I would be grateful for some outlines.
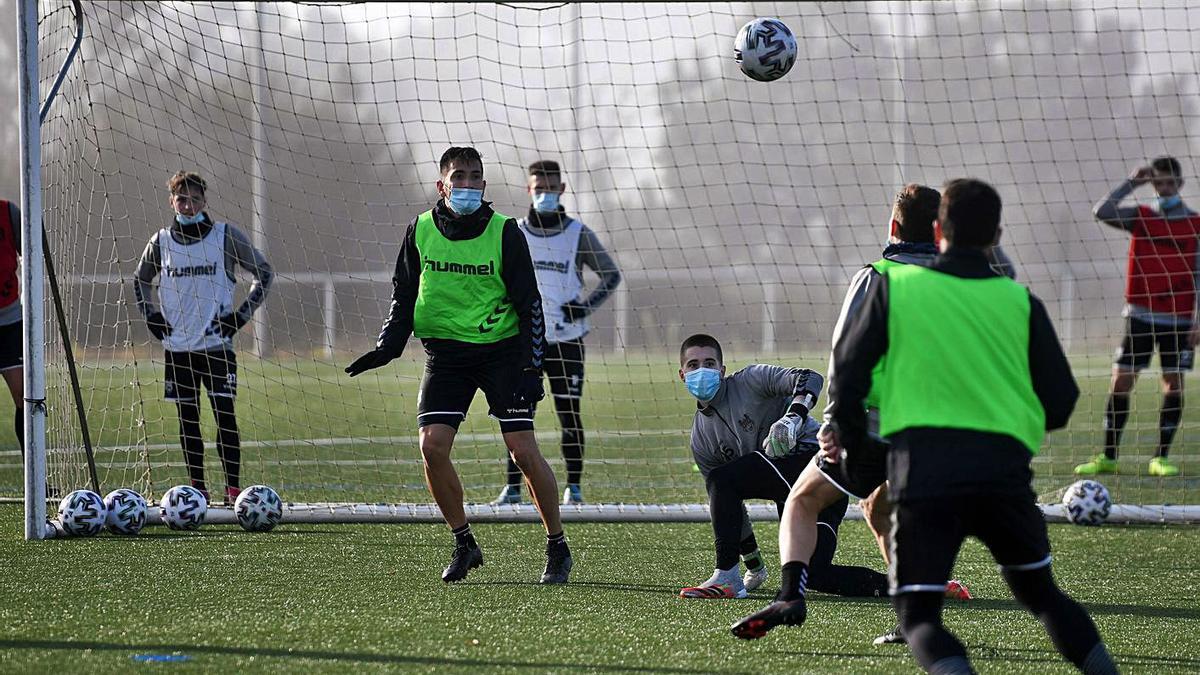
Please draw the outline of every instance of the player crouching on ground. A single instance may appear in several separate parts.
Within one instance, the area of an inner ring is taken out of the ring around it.
[[[705,479],[716,548],[716,569],[710,578],[698,586],[680,590],[683,598],[742,598],[763,583],[767,576],[744,506],[745,499],[770,499],[781,509],[792,485],[818,449],[816,433],[820,425],[808,415],[822,389],[824,377],[812,370],[755,364],[726,377],[720,343],[710,335],[696,334],[685,340],[680,348],[680,378],[698,402],[691,432],[691,448],[694,460]],[[849,501],[844,497],[823,511],[818,518],[822,535],[812,560],[810,588],[847,596],[882,596],[887,590],[886,576],[863,567],[832,566],[837,531]],[[744,580],[738,573],[739,550],[748,568]]]

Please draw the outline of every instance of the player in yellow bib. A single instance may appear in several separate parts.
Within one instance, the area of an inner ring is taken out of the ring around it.
[[[477,390],[483,390],[489,405],[489,415],[498,420],[509,453],[526,478],[547,532],[547,563],[541,583],[566,583],[573,564],[560,520],[555,477],[538,448],[533,429],[534,406],[543,396],[541,373],[545,346],[544,317],[528,245],[515,220],[494,211],[482,198],[485,187],[482,159],[473,147],[451,147],[442,155],[437,190],[443,199],[409,223],[395,267],[392,306],[374,350],[356,359],[345,371],[352,376],[385,365],[402,354],[410,334],[420,338],[428,356],[418,400],[419,441],[428,486],[455,538],[455,549],[441,579],[455,583],[484,563],[482,553],[472,533],[463,506],[463,485],[449,458],[454,439]]]

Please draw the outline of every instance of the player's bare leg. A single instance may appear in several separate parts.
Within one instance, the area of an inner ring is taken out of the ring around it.
[[[22,452],[24,447],[24,417],[23,413],[24,405],[24,386],[23,367],[18,366],[0,372],[3,376],[15,406],[14,419],[14,430]]]
[[[539,450],[533,429],[504,433],[503,438],[515,463],[521,469],[547,533],[547,565],[540,583],[566,583],[573,563],[564,537],[557,495],[557,483],[552,470]]]
[[[779,539],[781,564],[791,561],[810,561],[817,544],[817,518],[822,510],[842,497],[842,493],[824,477],[814,460],[807,465],[789,493],[780,522]]]
[[[867,498],[860,501],[860,507],[863,512],[865,521],[872,532],[875,538],[885,564],[890,564],[890,537],[892,504],[887,494],[888,484],[884,483],[875,489]]]
[[[449,564],[442,573],[442,580],[448,583],[459,581],[466,577],[469,571],[483,564],[482,552],[475,541],[466,517],[463,502],[463,489],[461,481],[450,460],[450,454],[456,431],[452,426],[441,424],[432,424],[419,428],[419,443],[422,454],[427,486],[455,538],[455,547]]]
[[[430,424],[419,429],[419,446],[422,454],[426,484],[449,527],[453,530],[459,528],[467,523],[463,501],[463,489],[461,481],[449,458],[456,432],[452,426],[441,424]]]
[[[778,625],[802,625],[806,618],[805,585],[807,581],[808,566],[816,549],[818,540],[817,523],[820,512],[843,497],[842,493],[824,477],[814,460],[807,465],[789,492],[781,518],[779,536],[782,571],[781,588],[774,601],[764,608],[736,622],[730,629],[733,634],[740,639],[758,639]]]

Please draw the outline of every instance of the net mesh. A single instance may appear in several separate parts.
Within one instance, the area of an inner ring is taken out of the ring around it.
[[[408,221],[435,201],[436,160],[449,145],[475,145],[486,160],[487,196],[501,212],[521,216],[528,207],[525,166],[549,158],[564,166],[566,210],[593,229],[620,266],[623,284],[591,320],[582,407],[587,440],[583,492],[588,502],[665,503],[703,502],[704,490],[687,445],[694,405],[676,378],[678,343],[694,331],[721,338],[730,370],[756,361],[825,369],[833,322],[851,274],[882,252],[893,195],[907,181],[938,185],[951,176],[978,176],[994,184],[1005,199],[1004,244],[1021,280],[1043,299],[1071,356],[1083,394],[1069,429],[1050,436],[1035,463],[1037,493],[1052,502],[1073,479],[1072,466],[1099,452],[1112,349],[1121,341],[1127,233],[1096,223],[1090,208],[1146,158],[1169,152],[1195,171],[1196,61],[1200,9],[1129,2],[906,4],[409,4],[97,3],[86,5],[84,46],[43,128],[45,224],[60,273],[103,490],[127,485],[154,495],[186,480],[174,406],[163,400],[163,351],[149,335],[133,301],[132,277],[145,242],[172,217],[164,181],[180,168],[198,171],[209,180],[209,213],[246,231],[278,273],[265,305],[236,339],[244,483],[268,483],[292,501],[427,502],[416,438],[416,402],[423,355],[415,343],[393,366],[350,380],[340,369],[372,344],[389,305],[391,271]],[[1163,480],[1144,472],[1159,435],[1157,356],[1135,397],[1122,448],[1122,474],[1104,479],[1117,501],[1143,504],[1196,503],[1195,415],[1189,410],[1171,451],[1186,477]],[[60,491],[89,482],[56,326],[47,326],[51,485]],[[784,79],[765,85],[742,76],[731,59],[733,35],[755,16],[778,16],[801,40],[796,66]],[[504,482],[503,443],[479,395],[453,450],[470,502],[487,502]],[[41,74],[44,92],[70,44],[73,12],[62,2],[41,4]],[[537,415],[541,446],[563,483],[557,423],[548,398]],[[19,456],[14,449],[0,471],[0,495],[20,494]],[[221,485],[207,401],[203,415],[210,484]]]

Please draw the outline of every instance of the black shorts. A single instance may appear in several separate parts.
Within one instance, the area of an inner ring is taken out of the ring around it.
[[[1130,371],[1140,371],[1149,365],[1156,346],[1159,352],[1162,372],[1166,373],[1192,371],[1195,351],[1188,345],[1188,339],[1191,328],[1190,324],[1168,325],[1153,324],[1134,317],[1128,317],[1126,321],[1126,334],[1116,354],[1114,364],[1118,369]]]
[[[0,326],[0,371],[9,370],[22,367],[23,363],[23,322],[19,321],[13,324]]]
[[[869,443],[860,451],[847,456],[839,463],[828,463],[818,457],[818,467],[827,480],[844,493],[861,500],[866,498],[887,480],[887,457],[888,445],[886,441],[872,436]]]
[[[962,543],[967,536],[974,536],[981,540],[1004,571],[1037,570],[1050,564],[1050,548],[1045,521],[1032,490],[1026,488],[1024,493],[984,493],[937,499],[902,501],[895,506],[892,534],[893,540],[890,573],[891,592],[895,594],[909,592],[943,592]]]
[[[813,457],[816,451],[815,447],[780,458],[768,457],[764,452],[755,451],[714,469],[708,475],[707,481],[714,484],[721,483],[729,487],[743,499],[767,499],[775,502],[781,518],[789,492]],[[823,524],[831,529],[836,535],[848,506],[848,499],[843,496],[818,514],[818,525]]]
[[[548,343],[543,363],[544,371],[549,380],[551,395],[556,398],[579,399],[582,395],[584,371],[584,346],[581,340]]]
[[[230,350],[215,350],[211,351],[179,352],[165,351],[164,399],[168,401],[185,402],[198,401],[201,385],[206,389],[210,397],[236,397],[237,381],[237,366],[235,353]]]
[[[451,359],[442,359],[433,354],[427,360],[418,398],[418,427],[434,424],[445,424],[457,429],[466,416],[477,390],[482,390],[489,405],[488,415],[500,421],[501,433],[533,430],[534,404],[515,405],[512,398],[524,368],[518,350],[509,342],[494,349],[472,350],[470,356],[457,355]]]

